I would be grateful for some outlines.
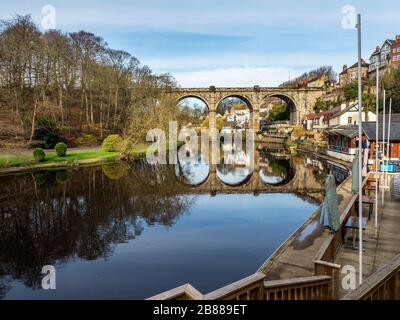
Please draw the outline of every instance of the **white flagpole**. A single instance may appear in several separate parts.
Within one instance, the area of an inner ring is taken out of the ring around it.
[[[386,129],[385,127],[386,109],[386,92],[384,89],[383,108],[383,125],[382,144],[382,157],[386,156],[385,155],[385,133]],[[382,190],[382,207],[384,207],[384,192],[385,190],[384,171],[381,172]],[[385,163],[384,159],[382,159],[382,163],[384,164]]]
[[[378,135],[379,125],[379,66],[377,66],[376,73],[376,124],[375,157],[375,236],[377,239],[378,235],[378,205],[379,179],[378,172],[379,174],[378,165],[379,159],[378,155],[379,149],[379,139]]]
[[[386,151],[387,155],[386,156],[387,160],[386,161],[385,180],[385,185],[386,187],[388,171],[388,167],[390,152],[390,140],[391,126],[391,122],[392,104],[392,98],[390,98],[389,108],[388,123],[388,127],[387,144]]]
[[[358,188],[359,194],[359,229],[359,285],[361,285],[363,280],[363,249],[362,220],[363,216],[362,211],[362,167],[363,163],[362,159],[363,155],[362,144],[362,72],[361,68],[362,66],[361,61],[362,57],[361,40],[361,16],[359,13],[357,16],[358,42],[358,118],[359,144],[358,148],[359,158],[359,172],[354,174],[359,174],[359,184]]]

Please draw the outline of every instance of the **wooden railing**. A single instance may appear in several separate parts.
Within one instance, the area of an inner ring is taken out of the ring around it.
[[[330,288],[332,299],[337,299],[339,296],[339,274],[341,266],[334,263],[336,255],[344,242],[345,232],[345,225],[349,216],[355,215],[356,206],[357,204],[358,194],[354,194],[341,214],[340,218],[341,228],[334,234],[330,234],[323,243],[313,260],[314,266],[314,275],[322,275],[329,276],[331,280]],[[362,187],[364,187],[368,180],[368,176],[363,180]]]
[[[357,289],[352,291],[343,297],[342,300],[396,300],[400,299],[400,255],[397,255],[386,264],[379,270],[363,281],[362,285]]]
[[[201,300],[203,296],[200,292],[189,284],[186,284],[181,286],[164,292],[149,298],[146,300]]]
[[[315,276],[282,280],[268,281],[264,281],[266,275],[258,272],[257,273],[204,295],[194,288],[189,284],[184,285],[162,293],[147,299],[150,300],[323,300],[332,299],[332,291],[330,287],[331,279],[329,276]]]
[[[267,300],[327,300],[332,298],[330,289],[331,277],[327,276],[312,276],[308,277],[269,281],[264,281],[264,299]]]
[[[203,300],[262,300],[264,297],[264,284],[265,274],[261,273],[257,273],[221,288],[207,294],[203,296]]]
[[[257,273],[221,288],[204,295],[189,284],[184,285],[159,294],[147,299],[148,300],[264,300],[264,282],[265,274],[256,272]]]

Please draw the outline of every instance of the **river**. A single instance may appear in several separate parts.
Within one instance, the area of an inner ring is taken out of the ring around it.
[[[204,294],[254,273],[273,252],[317,207],[322,200],[324,179],[327,173],[327,163],[309,156],[290,155],[283,151],[260,148],[257,152],[255,172],[251,172],[244,163],[234,165],[221,163],[213,168],[205,163],[193,165],[182,163],[175,165],[152,166],[142,161],[129,164],[116,162],[94,167],[39,171],[0,178],[0,299],[142,299],[189,282]],[[42,290],[42,267],[46,265],[53,265],[56,271],[56,290]]]

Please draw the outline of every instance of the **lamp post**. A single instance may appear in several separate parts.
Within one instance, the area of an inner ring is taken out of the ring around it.
[[[358,147],[359,156],[358,158],[359,162],[358,173],[353,173],[359,175],[358,183],[359,183],[358,189],[359,193],[359,199],[358,203],[359,207],[358,214],[359,212],[359,283],[361,286],[363,279],[363,254],[362,256],[363,248],[362,221],[363,217],[362,212],[362,166],[363,162],[362,155],[363,157],[362,140],[362,69],[362,65],[361,58],[362,60],[361,37],[361,16],[359,13],[357,16],[358,49],[358,123],[359,143]]]
[[[376,71],[376,128],[375,149],[375,238],[379,237],[378,236],[378,197],[379,185],[378,187],[379,180],[378,171],[379,173],[378,167],[378,163],[379,159],[378,155],[379,149],[379,142],[378,144],[379,138],[378,134],[379,126],[379,66],[378,64]]]

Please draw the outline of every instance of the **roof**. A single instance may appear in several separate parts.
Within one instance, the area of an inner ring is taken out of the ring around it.
[[[326,134],[331,135],[339,135],[344,136],[349,138],[353,138],[358,136],[358,125],[347,125],[343,126],[338,126],[330,128],[325,130]],[[400,114],[392,114],[392,122],[390,136],[390,140],[393,142],[400,142]],[[375,141],[376,137],[376,122],[362,122],[362,129],[368,140]],[[382,116],[380,116],[378,126],[379,124],[378,135],[378,141],[382,141],[383,132],[382,127],[383,127],[382,120]],[[388,127],[386,127],[386,136],[388,132]],[[387,139],[387,136],[384,138]]]
[[[333,108],[326,111],[325,111],[318,113],[311,113],[306,115],[305,117],[310,120],[320,118],[325,116],[329,116],[340,111],[341,110],[340,106]]]
[[[344,136],[350,138],[356,137],[358,134],[358,126],[354,125],[347,125],[345,126],[339,126],[332,128],[327,129],[325,132],[329,135],[339,135]]]
[[[376,47],[376,48],[372,54],[371,53],[370,60],[372,56],[379,55],[380,53],[380,47]]]
[[[355,63],[351,66],[347,68],[340,73],[340,75],[347,73],[347,72],[349,69],[358,68],[358,62]],[[369,67],[369,64],[364,61],[366,60],[362,59],[361,61],[361,65],[364,69],[364,67],[367,68]]]
[[[390,140],[394,142],[400,142],[400,114],[395,114],[397,115],[392,115],[392,121],[390,136]],[[375,141],[376,139],[376,122],[365,122],[362,124],[364,133],[366,135],[367,139],[371,141]],[[380,117],[380,121],[378,123],[379,128],[378,129],[378,141],[383,141],[382,136],[383,138],[383,128],[382,117]],[[386,126],[385,141],[387,138],[388,130],[388,126]]]
[[[382,48],[385,44],[387,41],[389,45],[393,45],[396,41],[391,39],[386,39],[381,47]]]
[[[337,106],[337,107],[332,108],[322,113],[325,115],[329,115],[329,116],[334,114],[338,112],[340,112],[341,108],[341,106]]]
[[[392,124],[394,122],[400,122],[400,113],[395,113],[397,114],[392,114],[391,116],[391,120]],[[378,117],[379,123],[382,123],[383,117],[381,113]],[[385,120],[387,124],[389,120],[389,115],[387,114],[386,113]]]
[[[351,104],[342,110],[340,108],[336,113],[332,114],[331,118],[334,118],[342,115],[350,110],[355,107],[358,106],[358,102]]]
[[[321,113],[310,113],[312,114],[308,114],[307,113],[306,118],[310,120],[315,119],[317,119],[323,116],[323,114]]]

